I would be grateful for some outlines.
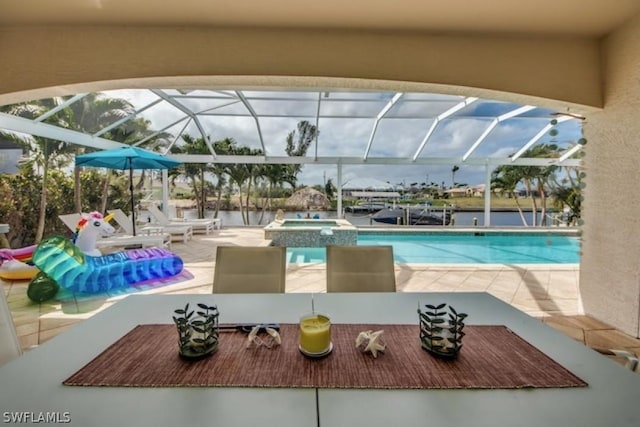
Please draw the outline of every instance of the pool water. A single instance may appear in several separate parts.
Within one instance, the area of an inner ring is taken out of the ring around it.
[[[486,234],[482,235],[466,234],[368,234],[358,234],[357,244],[361,246],[370,245],[393,245],[395,263],[430,263],[453,264],[553,264],[580,263],[578,237],[557,235],[511,234]],[[287,255],[289,263],[303,263],[326,262],[326,250],[322,248],[287,248]]]

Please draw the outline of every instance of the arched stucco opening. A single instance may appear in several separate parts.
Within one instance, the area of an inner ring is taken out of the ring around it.
[[[403,90],[404,86],[418,84],[426,91],[432,91],[427,81],[451,94],[458,90],[491,98],[524,102],[582,113],[587,116],[586,137],[590,141],[586,156],[587,186],[581,287],[586,312],[638,337],[640,325],[640,245],[636,238],[638,223],[635,212],[640,190],[620,177],[635,178],[639,161],[636,141],[640,133],[638,73],[640,58],[640,17],[636,16],[603,40],[565,37],[537,37],[428,35],[421,33],[399,33],[340,31],[217,28],[118,28],[100,27],[48,28],[6,27],[0,39],[0,51],[7,68],[0,82],[0,104],[88,90],[94,88],[139,87],[140,82],[157,87],[167,84],[176,87],[247,84],[259,87],[294,87],[300,78],[302,87],[330,87],[328,78],[344,87]]]

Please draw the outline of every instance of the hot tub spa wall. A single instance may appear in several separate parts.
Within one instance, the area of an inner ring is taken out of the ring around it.
[[[332,235],[326,235],[321,233],[322,229],[308,229],[297,227],[288,229],[265,230],[265,239],[272,241],[272,245],[276,246],[297,247],[324,247],[330,245],[356,245],[357,241],[357,231],[355,228],[351,229],[341,229],[331,228]]]

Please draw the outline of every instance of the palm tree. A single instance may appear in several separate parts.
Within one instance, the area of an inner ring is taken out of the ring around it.
[[[26,148],[34,154],[33,161],[37,166],[42,168],[42,182],[40,198],[38,219],[35,236],[35,243],[39,243],[43,237],[46,217],[47,197],[47,188],[50,168],[54,162],[64,162],[63,158],[65,154],[74,149],[71,145],[65,142],[50,139],[37,136],[19,137],[15,134],[10,134],[11,139]],[[30,119],[35,119],[63,102],[63,98],[55,98],[45,99],[36,101],[16,104],[3,107],[1,111],[11,114]],[[45,119],[45,123],[63,127],[68,127],[68,118],[61,114],[57,114]]]
[[[207,185],[206,174],[213,169],[207,164],[182,164],[179,168],[182,174],[190,181],[195,199],[199,218],[204,218],[206,206],[207,192]],[[185,133],[182,137],[184,144],[180,146],[173,146],[171,150],[173,153],[194,154],[210,154],[209,149],[203,137],[195,138]]]
[[[452,168],[451,172],[452,174],[452,184],[451,188],[454,188],[455,186],[455,176],[456,172],[460,169],[459,166],[455,165]]]
[[[585,174],[575,167],[565,167],[566,174],[560,181],[554,178],[549,181],[550,194],[553,198],[555,207],[561,212],[568,207],[568,214],[566,220],[568,225],[575,225],[580,222],[581,214],[581,210],[582,196],[581,192],[582,186],[582,180]]]
[[[540,196],[542,205],[541,216],[539,224],[546,225],[546,219],[547,189],[549,185],[549,181],[553,178],[558,166],[518,166],[504,165],[497,168],[492,175],[492,189],[502,189],[515,196],[515,189],[521,182],[524,186],[528,195],[531,199],[532,207],[532,226],[538,225],[537,215],[538,209],[536,195]],[[541,157],[548,158],[554,158],[558,156],[558,147],[554,144],[540,144],[526,151],[522,156],[537,158]],[[528,225],[516,197],[516,203],[522,220],[524,225]]]
[[[232,182],[236,184],[239,190],[239,198],[241,214],[245,225],[250,225],[249,209],[251,190],[260,169],[258,165],[254,164],[233,164],[227,166],[227,172]],[[262,150],[258,150],[243,146],[242,147],[232,146],[229,154],[238,155],[243,155],[256,156],[263,155]],[[246,190],[246,197],[242,194]]]
[[[118,120],[126,117],[133,113],[135,110],[132,104],[123,99],[107,97],[98,93],[90,93],[78,101],[73,103],[57,114],[68,118],[68,128],[85,133],[95,133]],[[82,212],[80,180],[81,167],[74,167],[74,204],[76,212]],[[93,150],[81,147],[77,147],[76,155]],[[135,122],[127,124],[121,126],[123,130],[127,126],[136,126]],[[119,133],[114,130],[114,134]]]
[[[214,187],[216,194],[216,200],[214,218],[218,217],[223,191],[228,182],[226,177],[227,177],[228,168],[224,164],[214,163],[211,167],[211,173],[216,177],[216,183]],[[234,139],[226,138],[222,140],[216,141],[212,144],[216,153],[221,155],[228,154],[235,143]]]
[[[522,178],[517,166],[503,165],[498,167],[492,172],[491,183],[491,190],[493,190],[507,193],[509,196],[514,198],[523,225],[527,226],[528,224],[521,207],[516,193],[516,189]]]
[[[316,126],[311,124],[307,121],[300,121],[297,125],[297,129],[290,132],[286,139],[286,146],[285,151],[290,156],[305,156],[313,140],[317,138],[319,134],[319,131]],[[297,181],[297,176],[301,170],[302,165],[298,164],[292,164],[285,167],[288,169],[288,180],[294,188]]]
[[[127,122],[109,131],[106,135],[112,140],[126,144],[131,145],[146,138],[155,132],[151,128],[151,121],[140,117],[127,121]],[[113,170],[107,170],[105,176],[103,183],[101,206],[100,212],[105,212],[109,197],[110,182],[112,176],[119,176],[120,172]],[[146,141],[145,145],[163,146],[173,135],[163,132],[156,135],[152,138]],[[145,178],[145,171],[143,170],[136,188],[139,189],[143,186]]]
[[[536,194],[539,195],[541,202],[541,214],[539,223],[540,227],[546,224],[547,197],[546,189],[551,178],[559,167],[552,165],[543,167],[533,166],[521,167],[522,177],[532,202],[532,213],[533,211],[532,225],[538,224],[537,217],[538,206],[536,200]],[[527,157],[538,158],[557,158],[559,154],[557,145],[553,144],[540,144],[526,151],[523,155]]]

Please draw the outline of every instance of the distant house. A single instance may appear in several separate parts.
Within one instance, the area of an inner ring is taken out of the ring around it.
[[[485,193],[485,184],[480,184],[473,186],[459,187],[446,190],[443,192],[448,194],[450,198],[463,197],[483,197]]]
[[[352,197],[360,199],[374,200],[399,199],[401,196],[399,192],[393,191],[351,191],[349,195]]]

